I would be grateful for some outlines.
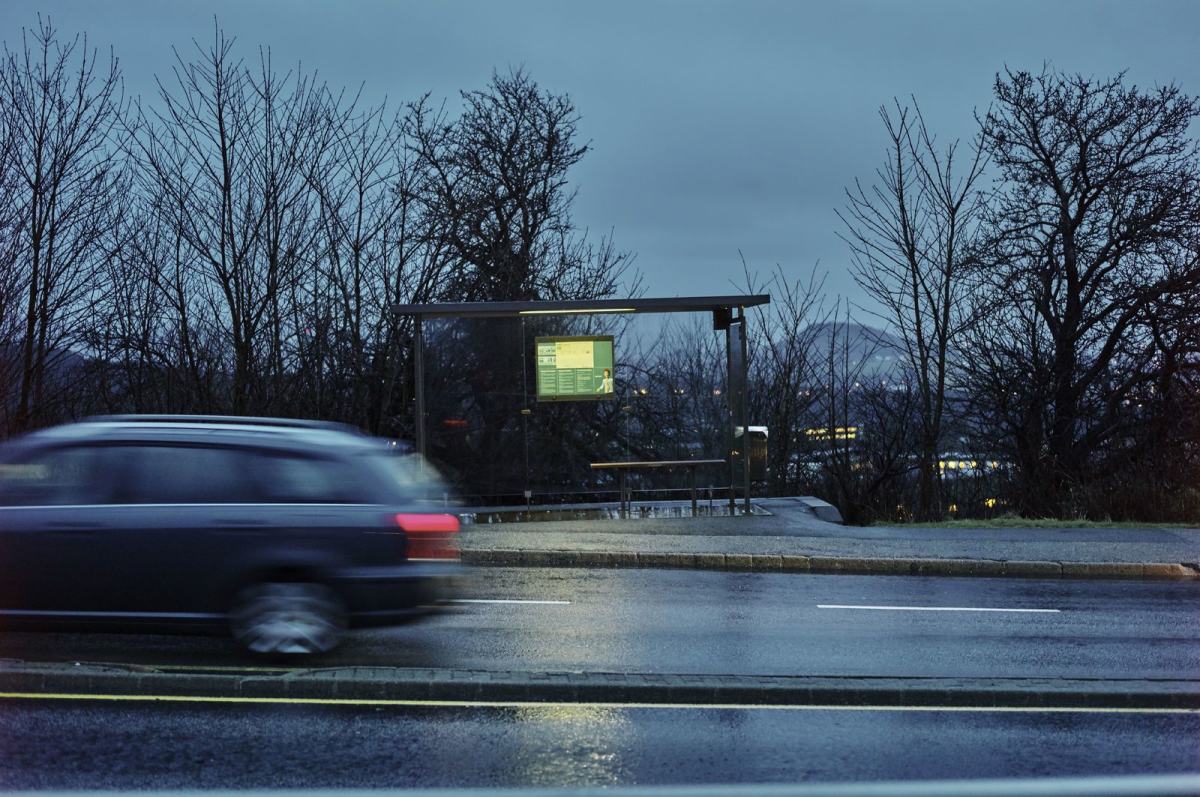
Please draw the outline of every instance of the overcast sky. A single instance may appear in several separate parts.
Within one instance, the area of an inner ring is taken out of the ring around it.
[[[895,97],[917,96],[931,125],[942,138],[971,137],[974,111],[987,106],[995,73],[1004,67],[1037,70],[1045,62],[1066,71],[1106,77],[1124,68],[1139,86],[1176,82],[1188,93],[1200,93],[1200,2],[955,1],[951,2],[565,2],[404,2],[400,0],[233,0],[226,2],[7,0],[0,4],[0,35],[11,48],[41,10],[66,33],[87,32],[93,45],[115,48],[130,93],[151,96],[154,76],[170,70],[173,45],[187,52],[191,39],[211,40],[214,14],[248,59],[260,44],[270,46],[277,65],[301,62],[335,86],[365,86],[365,98],[401,103],[428,91],[441,98],[486,85],[492,70],[524,65],[543,87],[571,95],[582,117],[580,131],[594,148],[574,173],[577,221],[595,233],[612,231],[619,246],[634,251],[649,295],[727,293],[742,274],[738,251],[759,271],[779,265],[796,275],[818,263],[829,272],[828,288],[856,299],[860,296],[846,272],[846,246],[836,235],[843,188],[857,177],[869,178],[885,152],[877,108]]]

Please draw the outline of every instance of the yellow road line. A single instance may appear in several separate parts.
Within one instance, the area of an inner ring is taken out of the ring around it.
[[[1110,714],[1200,714],[1200,709],[1182,708],[1081,707],[965,706],[807,705],[713,704],[602,702],[477,701],[461,700],[313,698],[167,695],[136,695],[61,693],[0,692],[0,699],[69,700],[84,701],[218,703],[420,707],[479,708],[562,708],[660,709],[713,710],[868,711],[1006,713],[1087,713]]]

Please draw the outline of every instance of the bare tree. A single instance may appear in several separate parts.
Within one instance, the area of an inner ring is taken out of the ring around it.
[[[1200,105],[1172,85],[1148,91],[1126,86],[1123,75],[1101,80],[1044,71],[1039,75],[1012,71],[996,77],[994,109],[982,120],[985,144],[1003,180],[990,206],[989,262],[980,287],[992,304],[986,326],[992,333],[978,336],[970,350],[976,384],[987,387],[986,402],[997,421],[1008,425],[1024,481],[1023,510],[1036,513],[1073,514],[1088,509],[1079,502],[1091,474],[1103,473],[1105,448],[1124,445],[1129,419],[1126,402],[1153,375],[1166,341],[1155,333],[1155,320],[1163,307],[1195,295],[1200,277],[1200,150],[1187,132],[1200,111]]]
[[[806,448],[804,431],[808,426],[819,397],[814,387],[820,381],[823,359],[815,344],[819,332],[830,317],[823,294],[824,275],[819,276],[816,268],[806,277],[788,279],[781,268],[777,268],[768,281],[751,275],[743,259],[747,293],[751,294],[769,292],[773,298],[769,305],[755,308],[748,344],[751,417],[768,425],[770,436],[768,448],[768,489],[774,494],[794,494],[802,484],[796,463]]]
[[[428,178],[422,192],[442,226],[457,263],[448,291],[462,300],[593,298],[612,294],[630,257],[603,241],[599,247],[588,247],[572,223],[571,208],[575,194],[568,184],[568,172],[586,155],[589,145],[577,142],[578,115],[569,97],[541,90],[528,74],[520,70],[504,75],[495,72],[488,89],[462,93],[463,113],[451,122],[442,108],[434,108],[427,97],[412,105],[407,128],[410,145]]]
[[[841,235],[851,248],[854,279],[882,309],[878,316],[899,335],[920,406],[919,422],[917,518],[923,520],[939,519],[942,512],[938,487],[938,460],[941,447],[952,351],[957,338],[973,319],[967,297],[970,290],[969,272],[978,224],[985,206],[977,186],[986,165],[982,148],[975,141],[963,166],[956,162],[960,149],[957,141],[942,149],[937,146],[914,99],[911,109],[896,102],[894,114],[881,106],[879,113],[888,137],[888,161],[876,173],[877,182],[868,189],[857,181],[853,190],[847,189],[847,207],[838,213],[847,230]]]
[[[23,31],[21,50],[5,49],[0,77],[0,137],[8,148],[1,201],[7,206],[7,240],[2,248],[10,266],[3,290],[9,300],[15,287],[24,295],[20,330],[14,338],[19,348],[18,388],[10,430],[25,429],[54,414],[46,387],[52,380],[60,385],[72,353],[97,288],[96,274],[111,252],[112,212],[120,168],[118,158],[124,110],[117,59],[110,54],[105,64],[81,36],[65,42],[48,19],[40,18],[36,27]]]
[[[20,365],[19,348],[13,343],[22,339],[23,298],[25,294],[21,267],[21,230],[24,226],[24,214],[27,210],[17,200],[20,190],[20,180],[16,162],[17,146],[15,129],[5,123],[0,128],[0,340],[7,342],[0,349],[0,383],[9,386],[19,384]],[[0,435],[11,428],[12,395],[6,390],[0,397]],[[0,123],[7,120],[7,114],[0,114]]]
[[[306,337],[306,351],[321,359],[324,341],[334,344],[323,356],[336,358],[336,367],[307,362],[305,384],[322,406],[327,400],[340,401],[339,412],[376,431],[402,432],[403,400],[412,318],[395,316],[390,310],[395,303],[431,301],[443,290],[450,258],[440,220],[428,213],[418,189],[427,180],[406,142],[404,118],[390,118],[382,104],[345,120],[339,134],[313,170],[312,181],[320,197],[320,247],[322,252],[311,294],[294,305],[311,310],[303,327],[315,330],[310,340]]]
[[[219,370],[229,376],[222,405],[232,411],[282,412],[289,401],[290,373],[298,342],[293,313],[287,304],[303,281],[311,279],[317,227],[317,199],[310,182],[310,169],[336,136],[344,112],[312,75],[275,72],[268,51],[261,51],[258,69],[252,70],[234,56],[232,42],[218,27],[208,48],[196,45],[197,57],[187,62],[178,52],[173,86],[159,82],[159,107],[144,112],[137,141],[144,193],[158,220],[174,224],[174,266],[165,273],[157,263],[150,270],[167,278],[164,288],[179,317],[180,341],[194,349],[183,354],[192,363],[204,356],[196,347],[217,343],[223,359]]]
[[[907,471],[915,442],[916,393],[910,383],[883,379],[869,367],[880,344],[868,330],[853,321],[849,304],[839,299],[828,316],[832,320],[822,323],[814,371],[813,397],[806,434],[807,461],[821,464],[816,479],[821,491],[838,506],[848,523],[864,525],[895,514],[900,482]]]
[[[616,249],[608,237],[594,244],[574,224],[571,214],[574,192],[567,181],[569,172],[589,150],[578,138],[577,113],[569,97],[542,90],[525,71],[496,74],[486,89],[462,93],[463,111],[452,119],[443,107],[434,107],[428,96],[411,105],[405,121],[406,142],[421,180],[416,189],[430,223],[431,236],[446,258],[439,294],[457,301],[583,299],[612,295],[621,283],[631,256]],[[479,432],[445,455],[456,458],[467,480],[498,486],[505,456],[519,430],[527,391],[512,375],[522,373],[522,327],[487,318],[462,327],[462,335],[443,337],[440,348],[455,363],[456,385],[445,385]]]

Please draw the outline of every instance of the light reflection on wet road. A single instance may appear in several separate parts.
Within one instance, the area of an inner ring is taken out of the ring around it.
[[[0,701],[0,788],[121,789],[460,786],[557,786],[922,779],[1170,772],[1195,771],[1200,716],[1124,714],[759,710],[630,709],[596,706],[553,706],[504,709],[370,708],[254,705],[120,704],[91,702]]]

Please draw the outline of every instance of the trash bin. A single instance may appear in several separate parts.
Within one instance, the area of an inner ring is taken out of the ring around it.
[[[748,426],[748,433],[744,443],[741,427],[735,427],[735,454],[734,459],[735,465],[740,466],[741,460],[741,452],[748,452],[750,468],[750,475],[751,481],[763,482],[767,480],[767,460],[768,426]]]

